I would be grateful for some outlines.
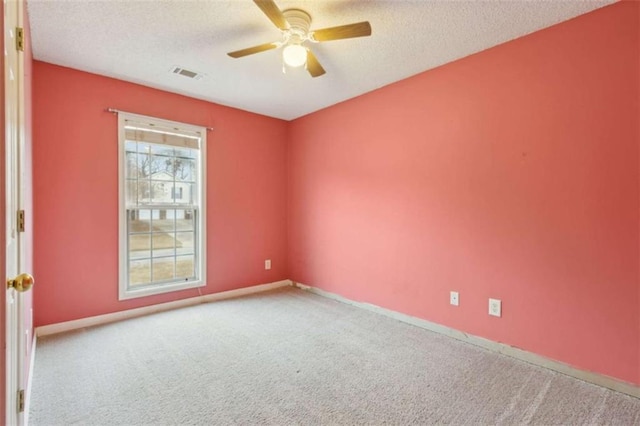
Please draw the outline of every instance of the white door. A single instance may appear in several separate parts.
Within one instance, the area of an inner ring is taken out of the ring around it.
[[[24,251],[24,244],[18,221],[23,201],[23,193],[21,173],[24,156],[23,151],[23,98],[22,88],[23,58],[16,48],[17,28],[22,26],[23,0],[4,0],[4,5],[5,103],[5,154],[6,240],[6,278],[8,283],[6,293],[6,425],[23,425],[24,415],[21,408],[20,390],[25,389],[25,358],[26,348],[24,336],[24,315],[21,299],[21,291],[30,288],[33,283],[33,278],[23,273]]]

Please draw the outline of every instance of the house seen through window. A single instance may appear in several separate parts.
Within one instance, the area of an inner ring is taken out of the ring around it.
[[[120,179],[121,185],[120,258],[120,298],[125,299],[204,285],[205,273],[204,263],[205,207],[204,177],[205,173],[205,129],[131,114],[119,113],[120,139]]]

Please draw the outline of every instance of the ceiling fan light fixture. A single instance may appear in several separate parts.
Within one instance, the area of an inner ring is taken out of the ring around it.
[[[299,67],[305,64],[307,59],[307,52],[306,48],[299,44],[290,44],[283,49],[283,59],[286,64],[292,67]]]

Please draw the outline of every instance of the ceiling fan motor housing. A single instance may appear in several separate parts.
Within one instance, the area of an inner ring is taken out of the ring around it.
[[[290,25],[289,34],[292,39],[299,38],[298,42],[302,42],[308,38],[308,34],[311,22],[311,16],[303,10],[297,9],[288,9],[282,12],[285,18]]]

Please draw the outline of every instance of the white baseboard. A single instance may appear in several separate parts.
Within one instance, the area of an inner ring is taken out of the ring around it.
[[[109,323],[150,314],[213,301],[233,298],[291,285],[307,291],[351,305],[384,315],[391,318],[496,352],[597,385],[635,397],[640,399],[640,387],[605,375],[579,369],[558,361],[508,345],[465,333],[461,331],[435,323],[370,304],[351,300],[339,295],[289,280],[283,280],[276,282],[211,294],[128,310],[38,327],[35,330],[31,364],[32,368],[29,378],[29,391],[37,338],[39,337]],[[27,408],[30,399],[28,396],[26,400]],[[27,422],[28,412],[24,417]]]
[[[291,280],[282,280],[276,282],[227,291],[203,295],[186,299],[121,311],[90,317],[59,323],[36,327],[34,335],[38,337],[65,332],[73,330],[105,324],[150,314],[214,301],[239,297],[250,294],[262,292],[285,286],[292,286]]]
[[[462,341],[527,362],[531,364],[552,370],[578,379],[635,397],[640,399],[640,387],[605,375],[579,369],[555,360],[505,344],[468,334],[452,328],[370,304],[351,300],[339,295],[299,283],[293,282],[293,286],[340,302],[368,310],[410,324]]]

